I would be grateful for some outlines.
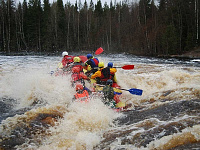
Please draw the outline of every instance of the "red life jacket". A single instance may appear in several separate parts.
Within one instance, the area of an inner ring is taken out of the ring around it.
[[[97,67],[99,62],[100,61],[96,58],[93,58],[92,60],[96,66]]]
[[[81,79],[81,77],[79,73],[74,73],[71,75],[72,81],[76,81]]]
[[[63,59],[62,60],[62,65],[65,66],[68,64],[73,62],[73,60],[74,56],[65,55]]]
[[[73,65],[71,71],[74,67],[79,67],[80,68],[80,72],[83,72],[83,66],[79,64],[76,63],[75,65]],[[76,65],[77,64],[77,65]]]
[[[80,73],[73,73],[71,76],[73,82],[74,80],[74,82],[78,80],[83,80],[81,79],[85,80],[83,79],[88,79],[86,75],[82,72]]]
[[[75,94],[75,98],[80,100],[83,101],[87,102],[89,98],[89,95],[87,90],[85,90],[81,93],[77,93]]]

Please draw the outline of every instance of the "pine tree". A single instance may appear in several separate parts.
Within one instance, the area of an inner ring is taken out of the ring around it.
[[[61,51],[62,49],[62,52],[64,48],[65,50],[67,46],[66,43],[66,19],[65,12],[63,4],[63,1],[61,0],[57,0],[56,14],[57,30],[56,28],[57,32],[56,30],[57,34],[57,40],[56,38],[57,42],[57,50]]]

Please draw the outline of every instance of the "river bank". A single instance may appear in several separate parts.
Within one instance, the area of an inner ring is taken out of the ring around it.
[[[183,58],[196,58],[194,59],[200,58],[200,47],[199,47],[195,48],[195,49],[180,55],[171,55],[168,57],[172,57]]]

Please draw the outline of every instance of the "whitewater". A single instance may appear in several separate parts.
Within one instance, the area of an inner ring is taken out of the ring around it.
[[[104,105],[98,95],[91,96],[89,103],[72,102],[73,95],[75,94],[75,89],[71,87],[70,75],[65,75],[55,76],[58,64],[62,58],[61,56],[0,56],[0,149],[5,150],[46,150],[50,149],[55,150],[109,150],[164,150],[175,149],[179,150],[186,149],[200,149],[200,63],[194,59],[188,59],[182,60],[173,58],[169,59],[146,57],[139,57],[125,54],[105,55],[102,54],[97,56],[103,63],[113,62],[116,67],[121,67],[129,64],[134,65],[134,69],[130,70],[125,70],[118,68],[116,74],[119,85],[124,89],[128,89],[135,88],[144,90],[142,96],[132,94],[127,91],[122,91],[121,101],[125,102],[129,107],[126,111],[117,112]],[[90,87],[89,83],[85,84]]]

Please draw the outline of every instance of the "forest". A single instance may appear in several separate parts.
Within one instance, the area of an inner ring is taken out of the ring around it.
[[[91,0],[90,3],[84,2],[83,4],[79,1],[74,4],[68,2],[64,5],[63,0],[58,0],[52,3],[47,0],[30,0],[16,3],[16,0],[0,0],[0,55],[25,54],[57,54],[63,51],[74,52],[86,52],[95,51],[98,47],[102,47],[106,53],[123,53],[147,56],[164,56],[181,54],[200,46],[199,34],[200,36],[200,25],[199,20],[200,6],[198,0],[158,0],[158,4],[156,5],[154,0],[139,0],[136,2],[130,2],[126,0],[119,2],[113,1],[111,0],[109,4],[106,3],[102,4],[101,0],[99,0],[95,3]]]

